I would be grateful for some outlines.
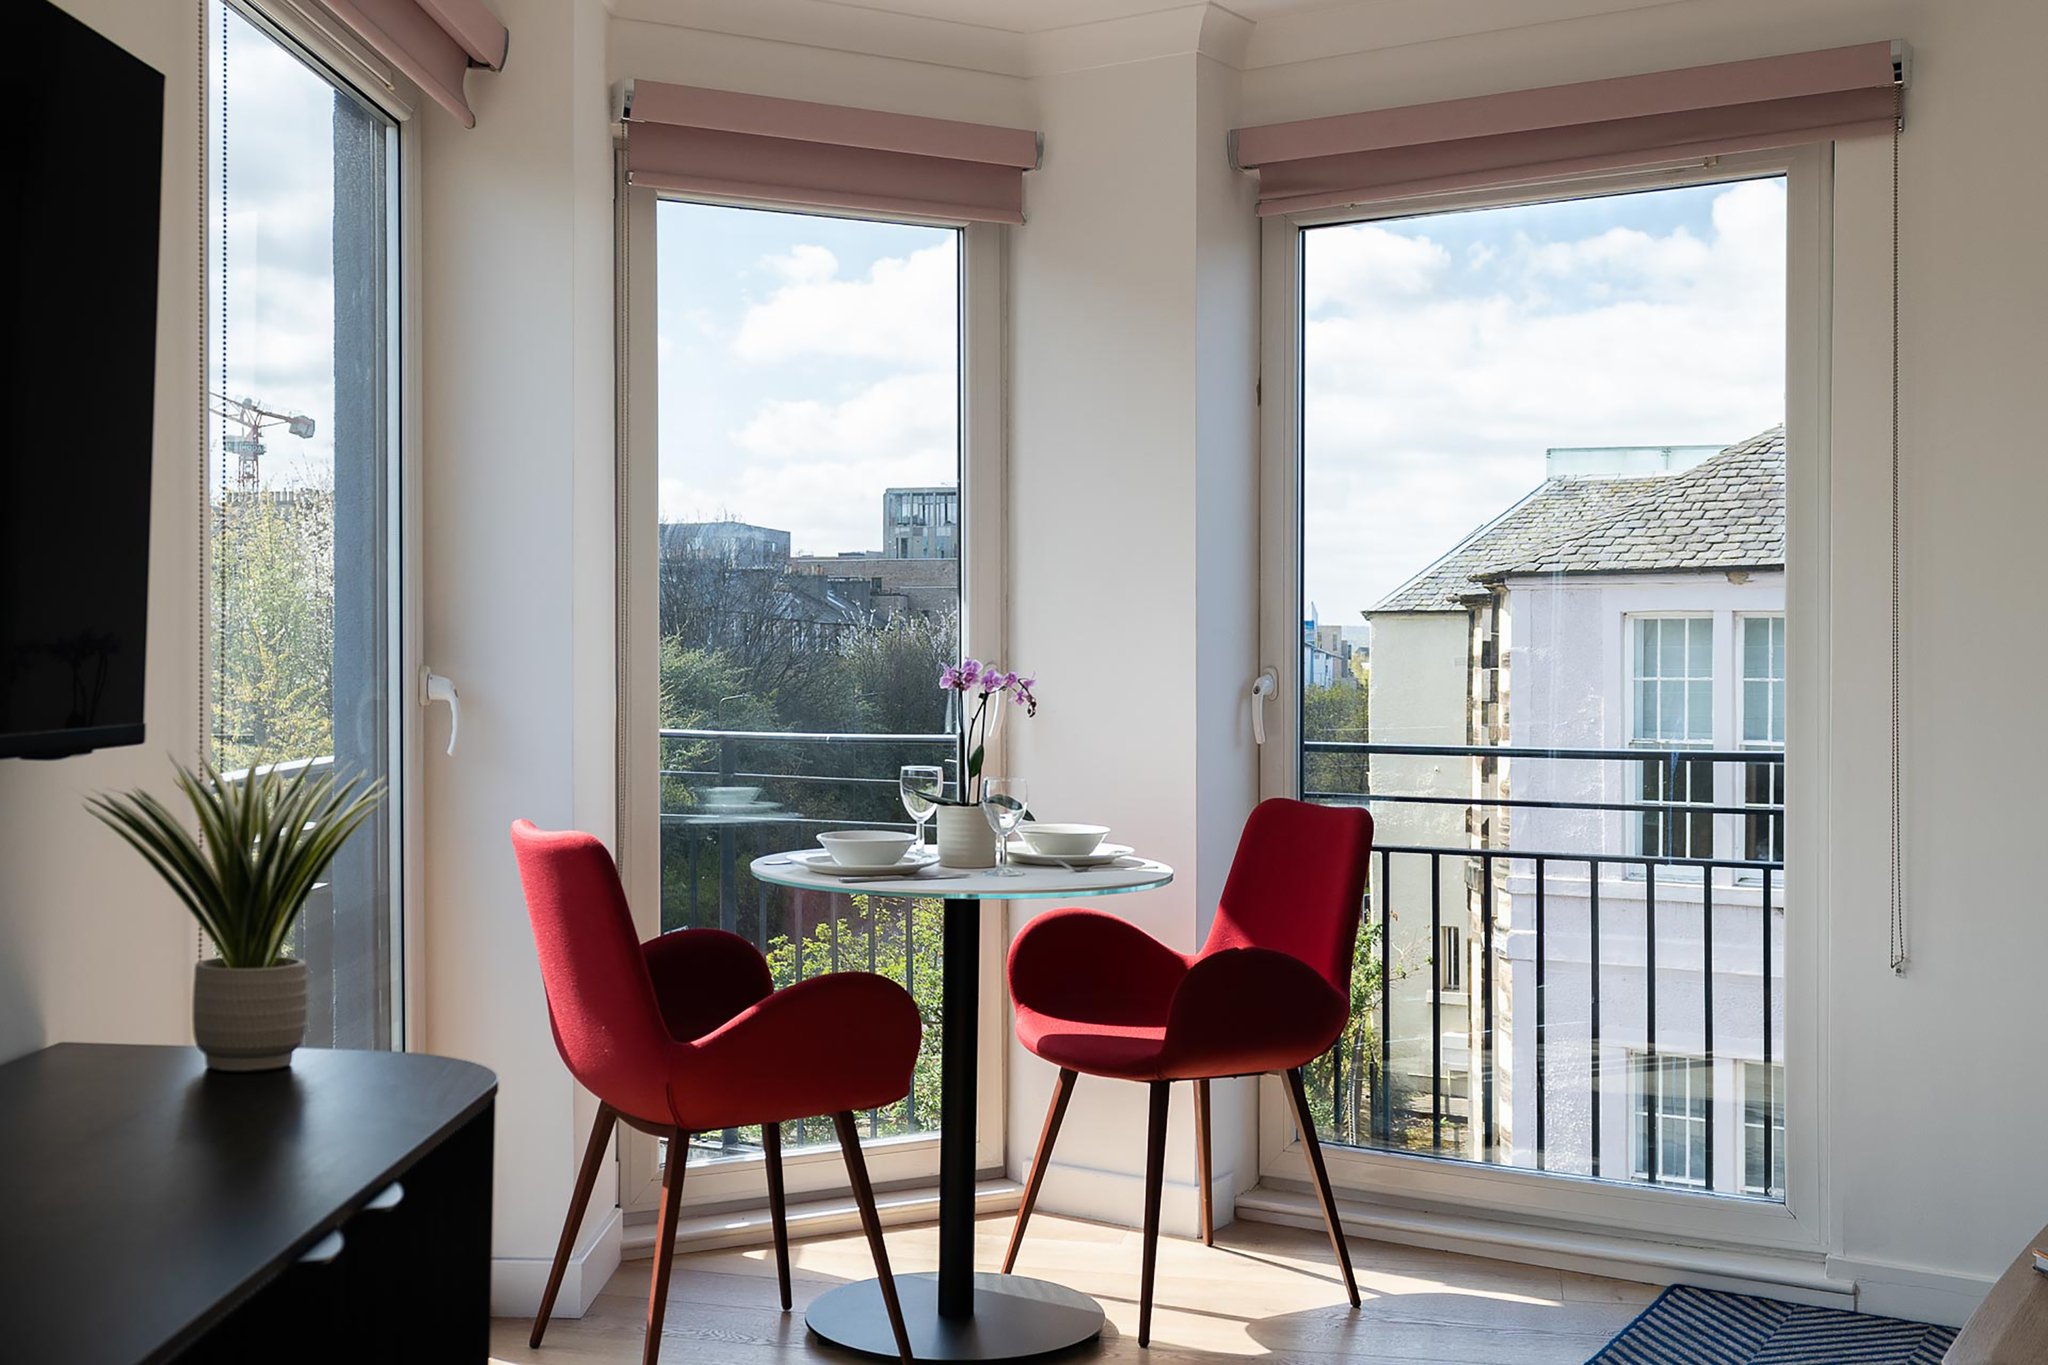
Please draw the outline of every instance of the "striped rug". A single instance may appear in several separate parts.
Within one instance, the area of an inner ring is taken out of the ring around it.
[[[1950,1328],[1674,1285],[1666,1291],[1586,1365],[1937,1365],[1957,1334]]]

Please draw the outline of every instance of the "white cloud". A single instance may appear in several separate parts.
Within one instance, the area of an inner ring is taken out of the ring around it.
[[[1544,449],[1557,446],[1722,443],[1742,439],[1783,418],[1784,198],[1781,181],[1730,185],[1712,201],[1712,234],[1616,227],[1571,241],[1537,242],[1516,234],[1466,247],[1454,273],[1451,252],[1423,235],[1405,236],[1371,224],[1336,231],[1313,246],[1305,285],[1312,312],[1305,328],[1305,580],[1327,620],[1348,621],[1542,479]]]
[[[829,356],[920,365],[951,364],[956,351],[957,250],[950,238],[904,257],[878,259],[863,278],[841,279],[836,256],[823,246],[801,245],[767,263],[783,282],[766,300],[748,307],[734,339],[733,354],[751,363],[781,362],[808,356]]]
[[[774,402],[759,410],[733,437],[735,446],[751,454],[774,461],[865,459],[897,453],[914,453],[929,462],[955,444],[957,392],[954,376],[940,370],[891,375],[838,402],[799,400]]]

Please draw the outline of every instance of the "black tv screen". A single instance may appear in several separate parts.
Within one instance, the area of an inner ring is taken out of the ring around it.
[[[0,27],[18,85],[10,102],[7,170],[17,242],[0,269],[5,284],[4,449],[0,449],[0,756],[53,757],[143,740],[164,84],[163,75],[45,0],[7,0]]]

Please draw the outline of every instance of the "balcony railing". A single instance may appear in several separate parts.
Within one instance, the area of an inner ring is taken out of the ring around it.
[[[1782,801],[1685,799],[1681,775],[1742,766],[1721,789],[1743,791],[1745,775],[1769,769],[1768,794],[1782,794],[1782,751],[1669,748],[1578,749],[1311,741],[1303,744],[1308,799],[1373,806],[1379,828],[1361,948],[1369,990],[1357,999],[1352,1029],[1316,1070],[1330,1140],[1602,1177],[1780,1197],[1782,1103],[1777,1079],[1780,948],[1773,927],[1783,902]],[[1728,1099],[1717,1079],[1755,1063],[1769,1091],[1732,1129],[1754,1147],[1717,1164]],[[1465,990],[1464,966],[1441,960],[1448,926],[1477,935],[1477,996]],[[1660,1055],[1680,1063],[1686,1094],[1666,1097]],[[1623,1122],[1605,1109],[1616,1072],[1628,1091]],[[1617,1135],[1625,1141],[1625,1164],[1610,1150]],[[1427,907],[1427,939],[1412,928]],[[1637,800],[1616,790],[1663,794]]]
[[[755,881],[749,870],[753,858],[812,843],[818,831],[845,828],[913,829],[900,803],[898,769],[909,762],[957,767],[957,736],[941,733],[799,733],[688,728],[661,730],[661,928],[717,927],[749,938],[768,957],[778,988],[830,970],[869,970],[892,978],[909,990],[924,1019],[925,1035],[912,1091],[900,1105],[863,1116],[871,1138],[936,1131],[941,1010],[941,903],[933,898],[800,893]],[[692,1149],[706,1157],[743,1156],[759,1149],[757,1129],[695,1136]],[[706,808],[704,792],[711,787],[760,787],[763,809]],[[787,1124],[785,1138],[796,1143],[831,1140],[829,1124]]]

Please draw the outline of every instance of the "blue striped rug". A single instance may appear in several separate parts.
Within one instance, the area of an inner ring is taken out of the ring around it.
[[[1671,1286],[1586,1365],[1937,1365],[1956,1335],[1955,1329],[1682,1286]]]

